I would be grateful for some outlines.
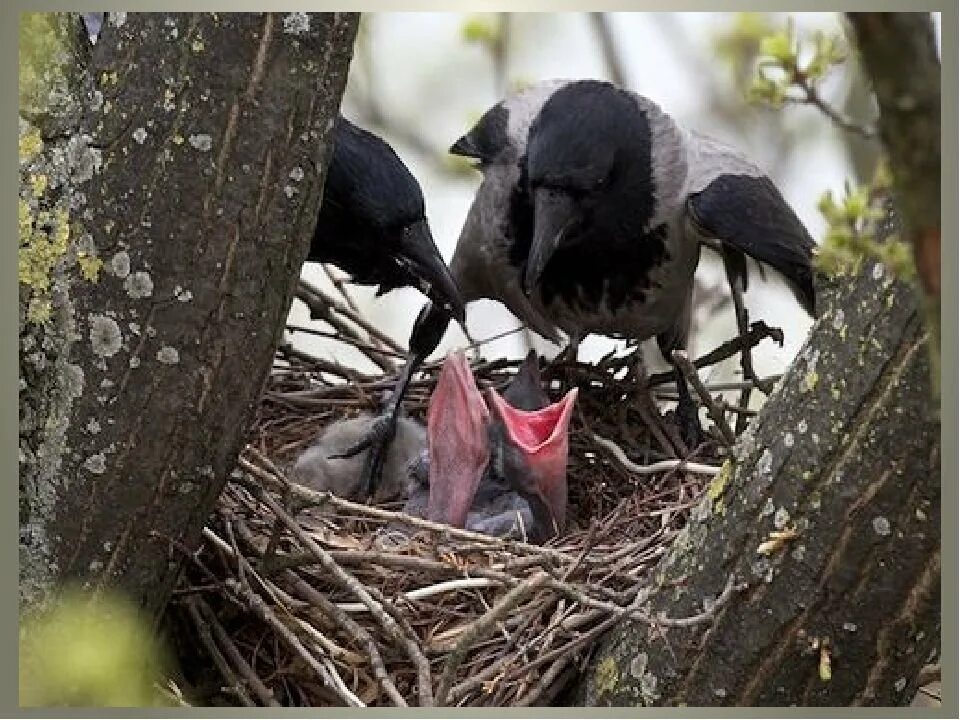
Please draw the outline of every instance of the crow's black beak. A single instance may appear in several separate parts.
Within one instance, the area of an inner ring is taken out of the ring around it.
[[[479,158],[481,155],[479,149],[469,134],[461,137],[450,146],[448,152],[453,155],[471,158]]]
[[[403,230],[397,259],[413,277],[415,285],[436,305],[442,308],[461,324],[465,319],[465,310],[462,298],[448,267],[441,256],[434,242],[428,224],[424,219],[416,223],[406,226]]]
[[[572,199],[566,194],[546,189],[535,190],[534,203],[534,234],[527,260],[524,276],[524,291],[528,296],[537,287],[546,266],[553,254],[561,244],[566,233],[576,220],[577,210]]]

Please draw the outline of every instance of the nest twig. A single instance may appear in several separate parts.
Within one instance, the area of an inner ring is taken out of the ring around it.
[[[543,371],[554,398],[572,383],[580,387],[578,409],[570,429],[568,532],[543,546],[495,538],[406,516],[395,506],[366,506],[291,483],[282,471],[329,423],[378,406],[381,393],[391,390],[397,347],[362,318],[356,307],[311,288],[302,290],[317,315],[329,320],[337,338],[362,350],[386,372],[382,376],[364,375],[331,361],[285,348],[268,383],[248,445],[203,534],[201,548],[191,554],[170,610],[185,676],[201,703],[290,706],[533,705],[555,701],[603,633],[624,618],[662,627],[706,623],[736,590],[730,583],[708,613],[689,618],[652,617],[645,607],[651,570],[663,556],[723,458],[730,425],[688,457],[677,458],[675,423],[651,401],[646,377],[633,369],[639,359],[609,357],[597,364],[565,363]],[[422,420],[440,365],[431,363],[411,382],[404,409]],[[503,386],[519,362],[497,359],[472,363],[479,385]],[[746,410],[714,397],[708,408],[715,418]],[[732,340],[706,359],[719,358],[744,343]],[[754,344],[771,334],[757,327],[747,341]],[[705,402],[717,387],[700,387]]]

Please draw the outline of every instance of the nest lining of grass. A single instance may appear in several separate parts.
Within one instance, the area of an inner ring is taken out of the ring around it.
[[[543,546],[499,539],[404,516],[399,505],[366,506],[290,483],[283,470],[328,424],[363,411],[376,412],[380,394],[391,389],[403,350],[364,319],[336,277],[337,297],[302,282],[298,296],[332,328],[330,336],[361,350],[384,372],[370,376],[283,345],[265,391],[249,442],[204,531],[200,549],[190,555],[169,611],[186,684],[202,704],[308,706],[488,706],[543,705],[558,701],[580,672],[598,639],[615,624],[630,620],[662,626],[707,622],[711,613],[689,618],[651,617],[644,608],[650,573],[683,526],[711,477],[708,466],[719,467],[725,453],[724,433],[708,422],[709,439],[691,453],[681,444],[672,411],[664,414],[652,400],[649,388],[670,378],[638,374],[638,356],[608,356],[597,364],[559,363],[541,368],[550,396],[557,400],[565,387],[581,388],[570,430],[567,532]],[[410,385],[403,408],[422,421],[441,364],[425,365]],[[471,362],[478,385],[504,386],[520,361],[475,359]],[[701,367],[734,353],[743,343],[734,339],[696,362]],[[712,416],[727,418],[729,408],[707,394]],[[748,340],[752,344],[777,332],[758,324]]]

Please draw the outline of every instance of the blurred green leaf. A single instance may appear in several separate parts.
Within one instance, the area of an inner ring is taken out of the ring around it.
[[[825,106],[818,95],[818,84],[833,67],[846,61],[847,55],[846,45],[838,35],[817,31],[810,37],[797,38],[792,20],[788,20],[786,27],[765,36],[760,40],[755,76],[746,91],[750,101],[780,108],[786,101],[817,104],[822,110]],[[810,58],[802,62],[800,58]]]
[[[468,17],[461,28],[461,35],[468,42],[492,46],[499,41],[501,29],[497,17],[491,14],[475,14]]]
[[[868,257],[879,260],[901,278],[911,281],[915,279],[916,274],[912,250],[908,244],[895,237],[886,238],[883,242],[877,242],[878,226],[886,217],[887,212],[882,201],[888,194],[890,183],[889,169],[883,160],[878,165],[873,181],[868,185],[853,187],[847,182],[843,199],[838,202],[829,190],[822,194],[818,203],[818,209],[827,222],[828,227],[823,241],[817,251],[816,264],[822,271],[832,274],[854,270]]]
[[[789,28],[779,31],[762,39],[760,43],[760,54],[771,58],[780,64],[786,66],[796,61],[796,52],[791,30]]]
[[[88,594],[69,589],[58,597],[49,609],[21,619],[19,650],[19,697],[21,706],[30,707],[54,706],[122,707],[160,706],[168,704],[154,685],[163,685],[166,656],[151,632],[151,625],[130,603],[116,596],[102,596],[94,599]]]
[[[744,62],[752,62],[758,53],[760,41],[775,30],[767,14],[755,12],[742,12],[733,14],[733,21],[729,27],[716,35],[713,41],[714,49],[717,55],[737,66]]]

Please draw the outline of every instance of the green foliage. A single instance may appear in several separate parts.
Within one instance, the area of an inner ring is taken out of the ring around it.
[[[733,14],[733,21],[729,27],[716,35],[713,41],[714,51],[720,60],[729,64],[733,72],[734,78],[739,88],[744,91],[752,78],[754,65],[759,55],[762,39],[776,31],[768,14],[755,12],[742,12]]]
[[[878,231],[887,214],[883,200],[889,195],[891,180],[889,168],[881,161],[870,185],[853,188],[847,183],[844,197],[838,201],[829,190],[822,195],[817,207],[828,223],[828,230],[816,258],[816,265],[829,275],[855,271],[865,258],[874,258],[880,261],[900,277],[910,280],[915,278],[915,267],[911,249],[907,243],[895,237],[888,238],[882,242],[877,242]]]
[[[22,619],[19,646],[19,696],[21,707],[59,706],[124,707],[160,706],[167,704],[157,687],[162,680],[166,657],[150,630],[150,623],[126,601],[116,596],[93,596],[77,591],[68,591],[59,597],[51,609]]]
[[[791,19],[781,28],[775,30],[763,16],[742,12],[731,30],[718,38],[715,45],[720,55],[734,62],[735,70],[753,62],[756,70],[746,93],[752,102],[779,108],[788,102],[813,104],[831,121],[844,129],[857,131],[864,136],[869,134],[866,128],[859,127],[825,103],[819,93],[820,82],[835,68],[847,62],[848,51],[845,41],[837,34],[818,31],[800,38]],[[865,257],[877,259],[902,278],[911,279],[916,275],[911,248],[895,237],[877,243],[878,230],[887,213],[883,200],[890,195],[891,179],[889,168],[881,161],[871,184],[859,187],[846,186],[844,197],[837,200],[829,190],[820,197],[818,209],[827,221],[828,229],[815,261],[818,268],[832,275],[855,270]]]
[[[466,19],[461,28],[461,35],[465,41],[479,44],[489,47],[494,47],[500,42],[502,35],[502,29],[501,24],[496,15],[489,13],[484,14],[473,14]]]
[[[793,22],[788,20],[786,27],[760,38],[756,75],[748,91],[748,97],[754,102],[780,107],[786,102],[807,102],[816,94],[819,83],[833,67],[843,63],[847,57],[847,49],[844,41],[839,35],[816,31],[811,38],[797,39]]]

